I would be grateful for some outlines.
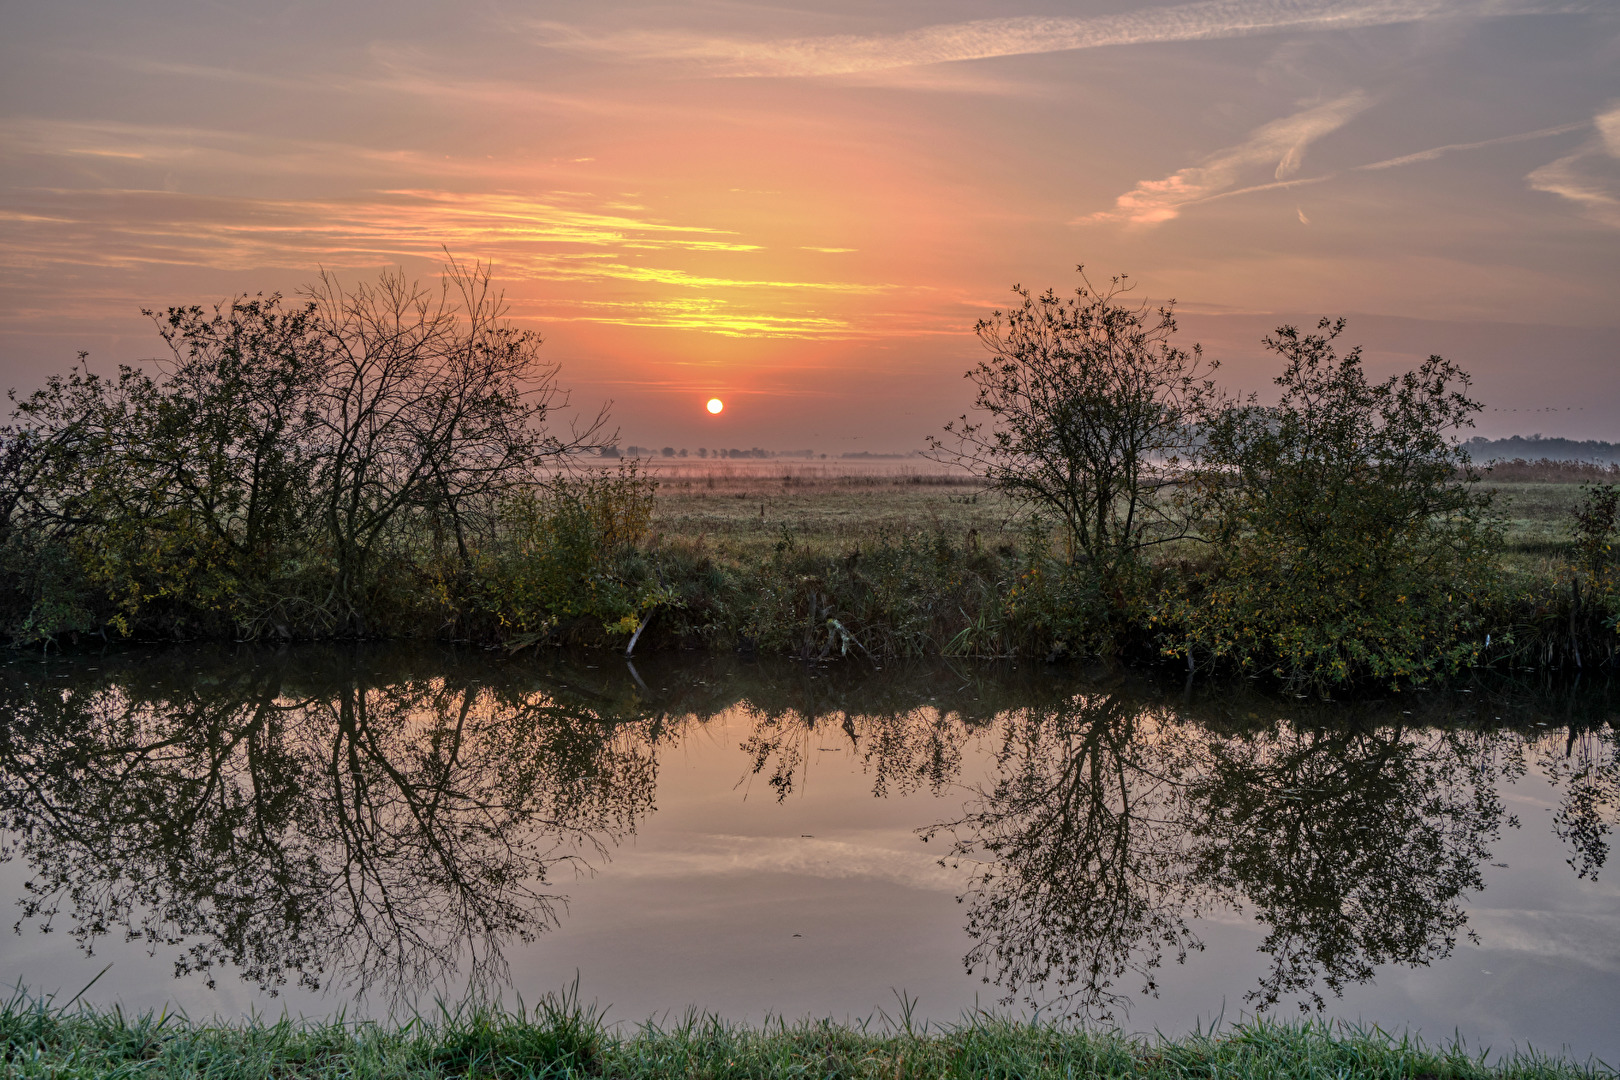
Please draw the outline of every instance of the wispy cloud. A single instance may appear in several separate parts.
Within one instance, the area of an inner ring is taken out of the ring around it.
[[[346,199],[254,199],[132,189],[65,190],[12,189],[5,218],[18,225],[48,222],[58,227],[42,233],[14,232],[8,239],[11,256],[102,264],[191,263],[220,267],[311,265],[311,253],[326,252],[329,259],[369,263],[402,255],[432,255],[442,247],[519,259],[553,257],[573,275],[705,285],[718,280],[633,265],[624,260],[634,253],[680,252],[746,254],[760,249],[727,230],[629,216],[597,209],[589,195],[558,193],[549,198],[511,194],[418,190],[368,192]],[[802,283],[760,281],[760,286],[802,287]]]
[[[872,336],[860,331],[846,319],[796,310],[786,313],[761,310],[758,305],[750,305],[710,296],[693,296],[673,299],[648,299],[628,301],[577,300],[556,305],[547,314],[547,323],[580,322],[649,328],[696,330],[728,337],[747,338],[762,337],[804,339],[844,339]]]
[[[1606,225],[1620,227],[1620,103],[1593,118],[1597,132],[1573,152],[1532,171],[1527,178],[1532,189],[1554,194],[1577,204],[1588,217]]]
[[[891,68],[1122,45],[1216,39],[1286,31],[1372,27],[1456,16],[1484,17],[1587,10],[1590,4],[1548,2],[1544,0],[1207,0],[1197,3],[1088,18],[1024,16],[935,25],[899,34],[826,36],[783,40],[748,40],[704,36],[682,31],[644,31],[598,36],[553,23],[536,24],[545,46],[631,60],[662,59],[698,63],[716,74],[739,76],[807,76],[846,75]]]
[[[1185,206],[1235,194],[1320,182],[1324,177],[1295,179],[1310,144],[1341,127],[1373,102],[1367,94],[1357,90],[1330,101],[1266,124],[1254,130],[1244,142],[1215,152],[1196,166],[1181,169],[1162,179],[1139,181],[1134,188],[1117,197],[1115,208],[1080,219],[1077,223],[1119,221],[1148,226],[1176,218]],[[1272,167],[1272,182],[1236,188],[1246,177],[1265,167]]]
[[[1448,144],[1405,155],[1355,167],[1356,170],[1380,170],[1435,160],[1449,153],[1467,151],[1543,138],[1576,131],[1588,126],[1584,121],[1473,142]]]
[[[260,267],[357,269],[411,257],[437,259],[443,247],[497,261],[508,280],[549,283],[548,320],[698,330],[734,337],[836,338],[884,336],[883,327],[857,327],[850,319],[852,301],[895,294],[892,284],[763,275],[751,256],[760,249],[726,230],[610,213],[586,195],[540,198],[510,194],[418,190],[373,192],[350,199],[279,200],[213,197],[161,191],[14,189],[0,212],[0,270],[23,271],[53,265],[87,269],[148,271],[165,266],[205,266],[229,271]],[[699,273],[691,261],[732,271]],[[816,310],[821,303],[834,304],[838,311]]]
[[[936,855],[859,842],[713,834],[689,836],[686,851],[641,855],[615,864],[616,876],[681,878],[742,874],[778,873],[837,880],[870,879],[926,891],[957,892],[963,887],[964,874],[941,866]]]
[[[1141,225],[1155,224],[1178,217],[1182,208],[1250,194],[1323,183],[1341,176],[1336,171],[1308,177],[1294,177],[1310,143],[1336,129],[1371,102],[1359,92],[1258,128],[1244,143],[1217,152],[1197,166],[1181,170],[1161,180],[1145,180],[1117,199],[1115,208],[1077,219],[1073,224],[1120,221]],[[1593,174],[1592,164],[1607,148],[1620,144],[1620,112],[1620,108],[1597,119],[1600,135],[1575,152],[1531,174],[1532,186],[1581,202],[1601,220],[1609,220],[1620,201],[1620,185]],[[1455,143],[1348,168],[1347,172],[1378,171],[1426,162],[1450,154],[1566,134],[1592,126],[1584,121],[1465,143]],[[1271,181],[1234,187],[1241,176],[1269,163],[1278,160]],[[1607,121],[1611,135],[1601,134]]]

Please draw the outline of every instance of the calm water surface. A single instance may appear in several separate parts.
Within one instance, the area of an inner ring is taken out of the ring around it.
[[[1620,733],[1606,687],[1477,687],[1473,692],[1411,694],[1353,707],[1038,668],[814,666],[705,658],[501,657],[494,653],[314,648],[276,652],[203,650],[11,662],[0,668],[0,894],[10,911],[0,943],[0,978],[68,998],[107,968],[85,998],[137,1008],[176,1003],[193,1015],[383,1013],[477,993],[533,999],[574,979],[616,1019],[634,1021],[695,1006],[736,1018],[892,1015],[903,991],[923,1017],[949,1021],[976,1007],[1079,1017],[1174,1034],[1225,1016],[1323,1014],[1503,1049],[1527,1044],[1620,1062],[1620,889],[1608,850],[1620,803]]]

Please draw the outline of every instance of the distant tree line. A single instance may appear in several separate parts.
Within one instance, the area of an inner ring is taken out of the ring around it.
[[[1499,439],[1475,437],[1467,441],[1466,448],[1475,461],[1485,462],[1517,459],[1604,463],[1620,462],[1620,444],[1595,440],[1576,440],[1538,435],[1515,436]]]
[[[756,447],[749,449],[698,448],[694,453],[683,447],[678,449],[668,446],[658,449],[631,444],[623,449],[613,445],[603,447],[599,452],[600,456],[608,458],[621,458],[627,456],[634,458],[651,458],[660,457],[666,459],[695,457],[701,460],[710,458],[723,459],[768,459],[783,458],[810,459],[816,457],[815,451],[809,449],[799,450],[780,450],[774,451]]]

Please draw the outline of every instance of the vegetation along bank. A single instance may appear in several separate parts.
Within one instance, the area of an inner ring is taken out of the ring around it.
[[[930,454],[958,473],[843,476],[799,470],[665,477],[622,458],[612,470],[589,466],[614,442],[605,413],[562,430],[556,415],[567,399],[534,334],[511,326],[486,268],[450,262],[438,291],[390,274],[350,289],[325,277],[297,301],[258,296],[153,315],[171,354],[153,369],[101,374],[82,362],[15,404],[0,437],[0,627],[14,645],[66,646],[92,639],[443,637],[523,648],[565,643],[626,649],[721,648],[874,661],[909,655],[1112,657],[1273,679],[1300,689],[1412,685],[1483,665],[1585,669],[1613,664],[1620,638],[1620,494],[1613,466],[1514,465],[1491,473],[1472,464],[1461,436],[1480,408],[1460,367],[1438,357],[1381,382],[1340,342],[1344,322],[1281,328],[1263,342],[1278,360],[1275,404],[1220,393],[1212,364],[1176,343],[1174,311],[1133,303],[1123,279],[1063,295],[1026,293],[976,327],[986,356],[970,373],[976,408],[945,427]]]
[[[917,1030],[906,1023],[771,1022],[759,1029],[693,1013],[663,1027],[652,1023],[624,1032],[606,1026],[595,1012],[568,995],[549,995],[533,1012],[509,1013],[488,1009],[448,1010],[400,1024],[340,1021],[199,1023],[178,1015],[63,1008],[18,993],[0,1008],[0,1056],[6,1075],[22,1079],[127,1076],[232,1080],[495,1078],[788,1078],[1046,1078],[1323,1077],[1556,1080],[1616,1076],[1608,1066],[1523,1051],[1492,1055],[1455,1044],[1434,1046],[1379,1030],[1332,1023],[1258,1021],[1172,1040],[975,1016],[958,1025]]]

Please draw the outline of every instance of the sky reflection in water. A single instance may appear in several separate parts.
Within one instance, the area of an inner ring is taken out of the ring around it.
[[[767,1012],[868,1015],[904,987],[934,1019],[979,1006],[1057,1012],[1174,1032],[1220,1014],[1325,1012],[1505,1047],[1514,1041],[1620,1058],[1609,1002],[1620,998],[1620,897],[1607,864],[1620,793],[1620,740],[1605,690],[1420,694],[1358,707],[1287,703],[1227,688],[1183,694],[1148,682],[1031,668],[829,668],[659,656],[630,668],[607,657],[498,660],[484,652],[299,649],[276,653],[196,651],[8,663],[0,672],[0,824],[4,824],[0,890],[16,901],[0,969],[34,989],[74,991],[111,960],[90,998],[139,1006],[174,1000],[195,1014],[261,1009],[386,1011],[465,992],[536,995],[574,977],[621,1020],[694,1005],[758,1020]]]

